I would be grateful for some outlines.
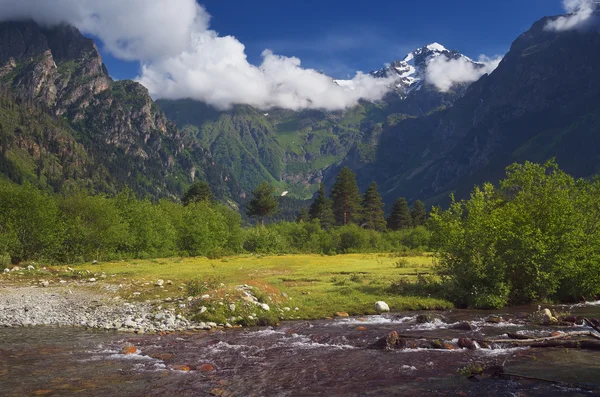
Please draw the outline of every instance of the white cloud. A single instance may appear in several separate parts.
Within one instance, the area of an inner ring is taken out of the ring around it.
[[[120,59],[129,60],[145,60],[175,55],[189,47],[193,32],[207,30],[210,17],[206,11],[193,0],[108,0],[0,0],[0,20],[31,18],[42,24],[53,25],[64,22],[74,25],[83,32],[94,35],[101,39],[106,49]]]
[[[476,81],[484,75],[493,72],[498,66],[502,59],[501,55],[491,58],[481,55],[477,64],[465,57],[461,57],[457,59],[452,59],[445,56],[439,56],[433,59],[428,63],[426,71],[426,81],[434,86],[439,90],[443,92],[447,92],[456,84],[471,83]]]
[[[232,36],[220,36],[209,28],[210,15],[193,0],[0,0],[0,19],[31,18],[40,23],[51,25],[66,22],[75,26],[83,32],[98,37],[108,51],[120,59],[140,61],[143,70],[137,80],[147,87],[155,98],[192,98],[204,101],[220,108],[226,108],[235,104],[247,104],[262,108],[279,107],[292,109],[319,108],[330,110],[343,109],[356,104],[360,99],[379,100],[390,90],[391,82],[358,73],[350,84],[342,86],[314,70],[302,68],[298,58],[278,56],[267,50],[262,55],[262,64],[258,67],[248,63],[244,45]]]
[[[595,0],[563,0],[563,5],[566,11],[570,15],[558,17],[556,20],[549,21],[545,27],[546,30],[557,31],[564,31],[573,29],[581,26],[591,18],[594,12],[595,6]]]

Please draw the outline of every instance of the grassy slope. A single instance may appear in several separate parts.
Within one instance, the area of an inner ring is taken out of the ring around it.
[[[417,273],[428,272],[432,264],[432,258],[427,256],[410,257],[408,267],[396,268],[399,258],[387,254],[354,254],[335,256],[299,255],[273,256],[269,257],[245,256],[214,260],[205,258],[179,258],[105,263],[98,265],[87,265],[82,267],[93,272],[105,272],[118,280],[125,278],[129,282],[135,282],[135,291],[141,292],[140,299],[160,297],[185,297],[186,293],[177,287],[194,278],[210,278],[224,284],[226,288],[241,284],[249,284],[276,295],[287,294],[291,298],[285,305],[301,309],[295,313],[299,318],[310,319],[329,317],[343,310],[351,315],[374,314],[374,302],[384,299],[390,306],[392,311],[451,308],[451,303],[432,298],[400,296],[389,291],[390,284],[402,275],[415,278]],[[173,285],[160,290],[152,285],[157,279],[172,280]]]

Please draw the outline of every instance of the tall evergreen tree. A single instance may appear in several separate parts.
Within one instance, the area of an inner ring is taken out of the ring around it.
[[[261,223],[263,226],[265,217],[272,215],[278,210],[278,202],[274,195],[274,188],[266,182],[262,182],[252,193],[253,197],[246,207],[247,211],[246,212],[249,217],[258,217],[261,219]]]
[[[411,213],[411,217],[413,222],[413,226],[420,226],[424,225],[427,219],[427,213],[425,209],[425,207],[422,201],[418,200],[413,204],[413,207]]]
[[[336,181],[332,189],[331,195],[333,203],[333,211],[337,225],[345,225],[357,220],[359,214],[361,198],[357,184],[355,175],[348,167],[344,167],[337,176]]]
[[[321,182],[319,191],[314,201],[311,205],[309,210],[309,214],[311,219],[319,219],[322,229],[328,229],[335,225],[335,220],[331,200],[327,198],[325,190],[325,185]]]
[[[372,182],[364,194],[361,206],[361,217],[363,226],[368,229],[380,231],[384,231],[386,228],[386,221],[384,217],[384,209],[383,211],[384,204],[378,191],[376,182]]]
[[[185,193],[182,199],[183,204],[187,205],[191,203],[202,201],[214,201],[215,198],[208,183],[204,181],[197,181],[192,184]]]
[[[390,215],[387,220],[387,225],[388,229],[392,230],[396,230],[405,229],[412,227],[413,222],[410,214],[409,209],[406,198],[399,198],[394,204]]]
[[[297,215],[295,220],[297,224],[298,223],[306,222],[310,221],[311,218],[307,209],[305,208],[301,208]]]

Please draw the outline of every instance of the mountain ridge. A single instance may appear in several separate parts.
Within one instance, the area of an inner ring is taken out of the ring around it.
[[[236,180],[214,162],[196,141],[180,131],[155,104],[145,87],[136,82],[127,80],[115,81],[111,79],[93,40],[85,37],[76,29],[65,24],[50,28],[41,27],[33,21],[0,22],[0,85],[23,101],[39,104],[56,117],[63,117],[70,122],[76,140],[84,145],[93,159],[109,171],[110,178],[106,186],[110,192],[128,187],[141,194],[152,198],[180,196],[186,187],[196,178],[209,180],[218,196],[225,199],[239,194]]]

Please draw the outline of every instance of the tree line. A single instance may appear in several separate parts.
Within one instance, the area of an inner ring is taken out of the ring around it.
[[[317,220],[323,229],[328,230],[334,227],[355,224],[365,229],[383,232],[387,230],[396,231],[425,225],[427,218],[427,213],[423,202],[417,200],[410,210],[406,198],[399,198],[394,204],[391,212],[386,220],[384,213],[384,205],[376,183],[372,182],[365,192],[361,196],[356,180],[356,176],[348,167],[344,167],[338,174],[329,198],[326,193],[325,185],[321,183],[320,188],[309,209],[301,209],[296,218],[297,222],[308,222]],[[247,216],[259,218],[263,226],[265,218],[276,213],[278,205],[274,193],[274,188],[264,181],[252,193],[253,197],[247,206]]]
[[[246,253],[269,254],[304,253],[331,254],[357,252],[390,252],[428,249],[429,233],[423,228],[384,233],[359,227],[354,223],[339,227],[323,228],[319,220],[303,222],[283,222],[244,228],[239,211],[218,202],[206,182],[197,182],[188,189],[179,202],[166,199],[156,202],[137,198],[132,191],[127,190],[115,195],[93,195],[84,190],[72,190],[60,194],[53,194],[27,183],[19,185],[0,178],[0,267],[27,261],[46,261],[50,263],[78,263],[95,260],[184,256],[201,256],[216,257]],[[247,211],[260,218],[264,204],[269,208],[278,203],[271,190],[262,188],[255,191],[253,199],[247,206]],[[267,198],[268,204],[260,197]]]

